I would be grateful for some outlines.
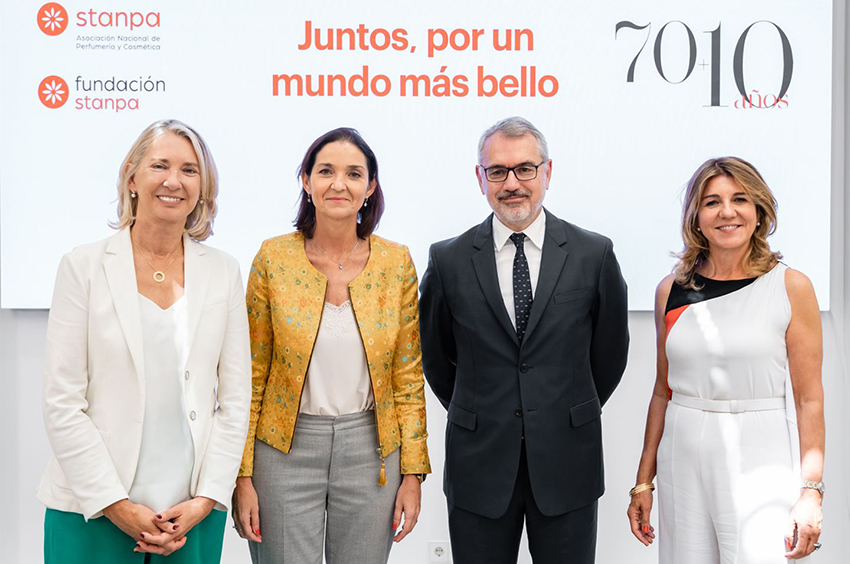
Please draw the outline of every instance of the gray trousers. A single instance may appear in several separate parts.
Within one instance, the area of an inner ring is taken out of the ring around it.
[[[337,417],[299,414],[291,452],[287,455],[259,441],[255,443],[253,483],[259,497],[259,517],[263,543],[248,542],[253,564],[322,564],[323,544],[327,564],[385,564],[388,560],[394,532],[391,528],[397,490],[401,482],[399,471],[399,450],[385,459],[387,486],[378,486],[380,462],[374,410]]]

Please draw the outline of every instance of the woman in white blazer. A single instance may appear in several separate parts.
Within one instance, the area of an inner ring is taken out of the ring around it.
[[[54,454],[40,484],[37,497],[47,506],[45,521],[45,563],[151,562],[170,554],[169,564],[219,562],[226,514],[238,471],[247,431],[250,396],[250,368],[247,318],[239,266],[231,256],[198,243],[209,236],[216,212],[217,172],[207,145],[194,130],[175,120],[158,121],[144,130],[121,165],[118,186],[118,233],[106,240],[76,248],[61,259],[48,324],[43,401],[45,425]]]

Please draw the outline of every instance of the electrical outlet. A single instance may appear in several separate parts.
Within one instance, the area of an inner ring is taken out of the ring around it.
[[[446,563],[450,562],[449,557],[449,545],[448,541],[429,541],[429,563]]]

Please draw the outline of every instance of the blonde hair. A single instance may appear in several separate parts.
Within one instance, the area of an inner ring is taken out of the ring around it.
[[[192,145],[197,157],[200,171],[200,201],[186,219],[184,230],[193,240],[202,241],[208,238],[213,232],[212,228],[217,211],[218,179],[217,170],[212,156],[207,145],[199,134],[189,126],[177,120],[171,119],[153,122],[138,137],[121,164],[117,186],[118,193],[117,220],[109,225],[116,229],[122,229],[133,225],[136,218],[137,200],[131,197],[129,183],[142,164],[142,160],[148,152],[153,141],[164,134],[169,133],[188,139]]]
[[[707,186],[713,178],[724,176],[733,179],[752,200],[756,207],[758,224],[751,238],[749,247],[743,261],[743,269],[749,275],[754,277],[763,275],[772,269],[782,257],[781,253],[771,251],[767,238],[775,232],[777,226],[776,201],[773,194],[756,168],[745,160],[735,157],[723,157],[715,159],[710,159],[701,165],[694,174],[687,185],[683,204],[682,221],[682,236],[684,247],[681,253],[674,255],[679,259],[674,269],[676,283],[686,288],[699,289],[694,278],[697,268],[708,259],[710,250],[707,238],[699,231],[698,216],[701,201]]]

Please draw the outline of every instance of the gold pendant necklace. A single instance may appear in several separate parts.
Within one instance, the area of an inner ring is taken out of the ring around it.
[[[165,268],[161,270],[157,270],[137,245],[133,243],[134,247],[138,250],[139,254],[144,258],[153,271],[153,280],[157,283],[163,283],[166,279],[165,270],[166,272],[176,260],[177,256],[174,257]]]

